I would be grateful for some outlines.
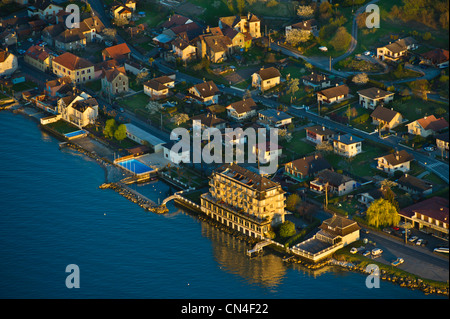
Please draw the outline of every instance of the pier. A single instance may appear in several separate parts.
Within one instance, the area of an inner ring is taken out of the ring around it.
[[[251,257],[258,254],[262,251],[264,247],[269,245],[273,243],[272,242],[271,240],[264,240],[266,241],[258,242],[253,248],[253,249],[247,251],[247,255]]]

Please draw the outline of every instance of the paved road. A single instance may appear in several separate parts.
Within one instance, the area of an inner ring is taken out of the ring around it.
[[[363,234],[361,238],[366,238],[376,243],[376,247],[383,250],[382,256],[375,259],[375,260],[382,263],[389,264],[399,257],[404,259],[406,261],[397,267],[408,272],[415,274],[424,278],[441,281],[449,281],[449,262],[448,257],[439,256],[429,250],[428,248],[415,246],[410,244],[405,244],[404,242],[397,239],[386,236],[377,232],[371,232],[368,234]]]

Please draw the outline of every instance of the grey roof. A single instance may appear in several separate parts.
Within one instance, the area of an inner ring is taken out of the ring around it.
[[[274,109],[266,109],[268,110],[264,110],[257,112],[260,114],[271,119],[271,120],[275,122],[291,118],[293,117],[281,111],[278,111]]]
[[[362,142],[364,139],[354,136],[353,136],[350,134],[347,134],[343,135],[339,135],[333,139],[341,143],[348,145],[360,142]]]
[[[127,127],[127,132],[143,140],[147,141],[150,145],[154,146],[166,143],[166,142],[153,135],[148,132],[141,129],[133,124],[128,123],[124,125]]]

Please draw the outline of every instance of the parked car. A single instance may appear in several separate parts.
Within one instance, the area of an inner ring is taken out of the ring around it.
[[[416,236],[413,236],[407,240],[412,243],[418,239],[418,237]]]
[[[368,251],[365,251],[362,255],[366,257],[370,255],[371,253],[371,252],[367,250]]]
[[[368,56],[372,53],[369,51],[365,51],[364,54],[366,56]]]
[[[359,250],[355,247],[352,247],[350,251],[351,254],[356,254],[358,251]]]
[[[365,234],[368,234],[369,232],[370,231],[364,228],[361,228],[361,232]]]
[[[449,251],[449,248],[443,247],[437,247],[439,248],[435,248],[434,251],[434,252],[447,253],[448,255]]]
[[[392,232],[389,228],[384,228],[383,231],[389,234],[393,233]]]
[[[423,148],[424,150],[428,152],[432,152],[436,150],[436,147],[430,144],[426,144],[428,145],[424,145]]]
[[[398,258],[390,264],[393,266],[397,266],[403,263],[405,261],[401,258]]]
[[[416,245],[420,246],[421,244],[422,246],[423,239],[419,239],[416,241]]]
[[[376,248],[372,250],[372,255],[375,256],[381,255],[383,252],[383,250],[379,248]]]
[[[396,231],[400,230],[401,229],[397,226],[392,226],[392,229]]]

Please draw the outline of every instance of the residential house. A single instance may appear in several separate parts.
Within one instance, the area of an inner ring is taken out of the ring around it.
[[[103,75],[101,79],[102,91],[107,92],[109,96],[114,96],[125,93],[129,91],[129,80],[124,67],[114,67],[109,69],[103,70]]]
[[[194,116],[190,119],[193,121],[193,129],[200,131],[202,131],[206,129],[213,128],[220,130],[226,129],[225,128],[227,124],[227,121],[221,118],[215,117],[217,116],[209,113],[206,114],[202,113],[202,114]]]
[[[71,29],[67,29],[54,38],[54,42],[56,48],[66,51],[85,49],[87,41],[85,36],[80,28],[75,28]]]
[[[378,106],[371,114],[372,122],[375,125],[379,125],[381,130],[389,130],[394,128],[401,124],[403,120],[402,114],[392,109],[386,108],[382,106]]]
[[[262,239],[267,237],[269,232],[273,226],[277,226],[284,222],[285,208],[285,197],[281,185],[269,179],[233,163],[223,165],[214,171],[210,177],[209,186],[210,184],[209,192],[200,196],[202,212],[212,219],[217,221],[247,236]]]
[[[413,176],[409,174],[403,174],[397,181],[397,186],[401,189],[409,193],[409,194],[413,194],[423,196],[428,195],[432,193],[432,184]]]
[[[108,59],[113,59],[120,63],[122,63],[131,58],[131,51],[127,44],[126,43],[122,43],[117,45],[105,48],[102,52],[102,57],[104,61]]]
[[[436,136],[436,144],[437,148],[441,151],[442,156],[445,156],[447,159],[449,152],[449,132],[445,132],[447,133],[443,133]]]
[[[252,86],[253,88],[257,88],[261,90],[261,92],[264,92],[280,84],[281,80],[281,75],[279,71],[279,70],[274,67],[271,67],[267,68],[262,68],[258,71],[252,74]]]
[[[324,127],[324,126],[318,125],[314,126],[305,128],[306,132],[306,139],[316,144],[322,144],[320,143],[331,141],[335,133],[334,131]]]
[[[29,25],[31,30],[31,34],[34,36],[40,34],[47,24],[47,22],[41,19],[36,19],[38,20],[32,20],[28,22]]]
[[[314,19],[310,19],[308,20],[302,21],[285,27],[285,32],[286,36],[293,30],[301,30],[310,32],[312,34],[317,34],[318,29],[318,24],[316,20]]]
[[[349,158],[356,156],[362,152],[362,145],[363,139],[349,134],[339,135],[333,139],[333,149],[335,153]]]
[[[402,221],[410,223],[414,228],[448,241],[449,237],[449,202],[448,198],[439,197],[435,196],[402,209],[398,212]]]
[[[227,111],[229,117],[237,121],[241,121],[252,118],[253,117],[257,115],[256,110],[257,110],[257,106],[254,100],[251,98],[246,99],[244,98],[243,100],[235,102],[230,104],[226,107]]]
[[[161,99],[167,97],[169,93],[169,89],[174,87],[174,80],[170,78],[167,76],[163,76],[161,77],[155,78],[145,82],[144,85],[144,93],[148,95],[154,99],[154,100],[159,99]]]
[[[89,81],[94,80],[94,64],[87,60],[83,58],[77,56],[69,52],[66,52],[52,59],[52,65],[53,73],[60,77],[69,76],[73,83],[84,83]]]
[[[331,166],[321,154],[313,154],[315,155],[306,156],[285,164],[285,175],[299,181],[303,181],[309,178],[313,177],[319,172],[325,169],[331,169]]]
[[[309,75],[306,75],[302,77],[303,84],[311,87],[315,90],[319,90],[327,88],[333,86],[334,82],[328,75],[323,74],[315,72],[313,72]]]
[[[194,85],[193,87],[189,88],[189,95],[193,98],[200,103],[204,105],[209,105],[218,104],[220,91],[212,80],[198,84]]]
[[[1,45],[4,49],[5,48],[12,45],[17,44],[17,32],[14,30],[5,30],[2,32],[0,32],[0,47]]]
[[[359,104],[363,107],[367,109],[375,109],[379,105],[383,106],[393,101],[395,93],[383,90],[378,88],[373,87],[367,89],[361,90],[357,92],[359,96]]]
[[[136,11],[137,0],[123,0],[123,4],[128,8],[134,12]]]
[[[193,22],[190,18],[177,14],[173,14],[161,25],[163,29],[169,29],[173,27],[191,23]]]
[[[346,84],[328,88],[317,92],[317,97],[318,103],[323,104],[331,104],[339,102],[345,99],[349,94],[349,88]]]
[[[268,110],[264,110],[258,111],[258,122],[261,124],[266,126],[266,128],[273,127],[280,128],[284,128],[288,126],[288,125],[292,123],[292,119],[293,117],[284,112],[275,110],[276,109],[266,109]]]
[[[50,19],[51,17],[55,17],[57,13],[65,9],[62,7],[56,4],[49,0],[36,0],[33,5],[29,5],[27,9],[28,15],[30,17],[37,16],[41,19]]]
[[[86,93],[82,92],[81,94],[76,94],[68,96],[61,98],[58,102],[58,110],[60,115],[62,119],[75,125],[81,128],[90,124],[94,124],[96,119],[98,115],[98,104],[97,100]]]
[[[356,195],[357,201],[367,206],[368,208],[371,204],[371,203],[378,199],[383,198],[384,198],[383,191],[379,188],[375,188],[365,192],[363,192]]]
[[[406,37],[408,38],[401,39],[382,47],[377,48],[377,58],[381,60],[399,61],[399,60],[407,55],[408,50],[414,49],[417,47],[417,43],[412,37]]]
[[[409,134],[418,135],[425,137],[436,134],[445,129],[449,126],[448,122],[442,117],[441,118],[437,118],[433,115],[429,116],[426,116],[422,118],[407,124]]]
[[[133,12],[131,9],[126,6],[122,5],[115,5],[111,7],[111,11],[110,11],[112,18],[116,19],[117,20],[121,19],[125,19],[128,21],[130,20]]]
[[[269,162],[274,159],[278,160],[278,159],[282,154],[282,147],[277,143],[273,143],[269,141],[264,141],[252,146],[252,153],[256,155],[256,157],[257,161],[261,162],[264,164]]]
[[[52,60],[55,55],[53,52],[46,47],[42,47],[37,45],[33,45],[27,50],[24,55],[24,61],[34,67],[43,72],[48,72],[52,70]]]
[[[104,61],[95,64],[94,67],[94,78],[97,79],[101,79],[103,75],[103,70],[111,69],[112,68],[121,66],[116,60],[112,59]]]
[[[226,28],[221,29],[221,33],[225,36],[229,38],[231,42],[231,45],[235,51],[238,49],[247,49],[251,47],[252,42],[252,38],[249,33],[244,34],[235,29],[228,27],[224,27]]]
[[[213,63],[219,63],[224,61],[234,52],[233,49],[232,42],[229,37],[222,35],[218,35],[206,34],[198,36],[197,45],[197,54],[199,58],[205,58],[205,57]]]
[[[432,66],[440,68],[445,68],[449,66],[449,51],[444,49],[439,49],[439,48],[427,52],[422,54],[421,53],[420,60],[421,58],[421,63]]]
[[[339,196],[345,195],[355,190],[357,186],[357,182],[351,178],[347,176],[333,171],[329,169],[324,169],[318,173],[315,179],[310,182],[310,189],[315,192],[322,194],[328,191],[329,194],[333,194]]]
[[[64,22],[63,23],[59,23],[54,25],[50,25],[46,27],[42,30],[41,36],[42,40],[52,46],[55,46],[55,40],[59,35],[65,31],[65,27]]]
[[[196,58],[197,52],[197,47],[193,45],[192,45],[187,41],[182,38],[176,38],[176,39],[172,41],[172,47],[173,55],[177,58],[182,60],[180,61],[186,62],[190,61]]]
[[[337,215],[333,215],[332,217],[322,222],[319,232],[316,233],[315,238],[323,242],[331,244],[340,244],[343,246],[350,244],[360,239],[360,228],[357,222],[348,219]]]
[[[0,76],[9,75],[15,72],[18,68],[18,60],[16,56],[10,52],[9,52],[7,47],[4,51],[4,49],[0,48]]]
[[[92,16],[92,17],[84,19],[80,24],[80,29],[84,36],[85,36],[87,44],[88,43],[93,42],[97,42],[102,41],[103,38],[102,33],[104,31],[105,27],[104,25],[98,16]]]
[[[407,173],[410,169],[410,163],[415,157],[404,150],[400,151],[396,151],[393,153],[376,158],[377,162],[377,169],[381,170],[389,174],[389,175],[393,175],[395,171],[401,171]]]
[[[131,74],[137,75],[143,72],[148,72],[148,70],[144,65],[134,61],[128,60],[127,59],[124,63],[124,65],[126,72],[133,73]]]
[[[61,77],[54,80],[50,80],[46,81],[45,88],[45,94],[51,97],[62,97],[67,95],[67,93],[71,92],[73,88],[72,81],[70,77],[68,76],[64,76],[66,77]]]
[[[224,29],[227,26],[240,32],[244,34],[248,33],[253,38],[261,38],[261,22],[259,18],[253,14],[249,12],[246,16],[233,16],[223,17],[219,18],[218,24],[220,29]]]

